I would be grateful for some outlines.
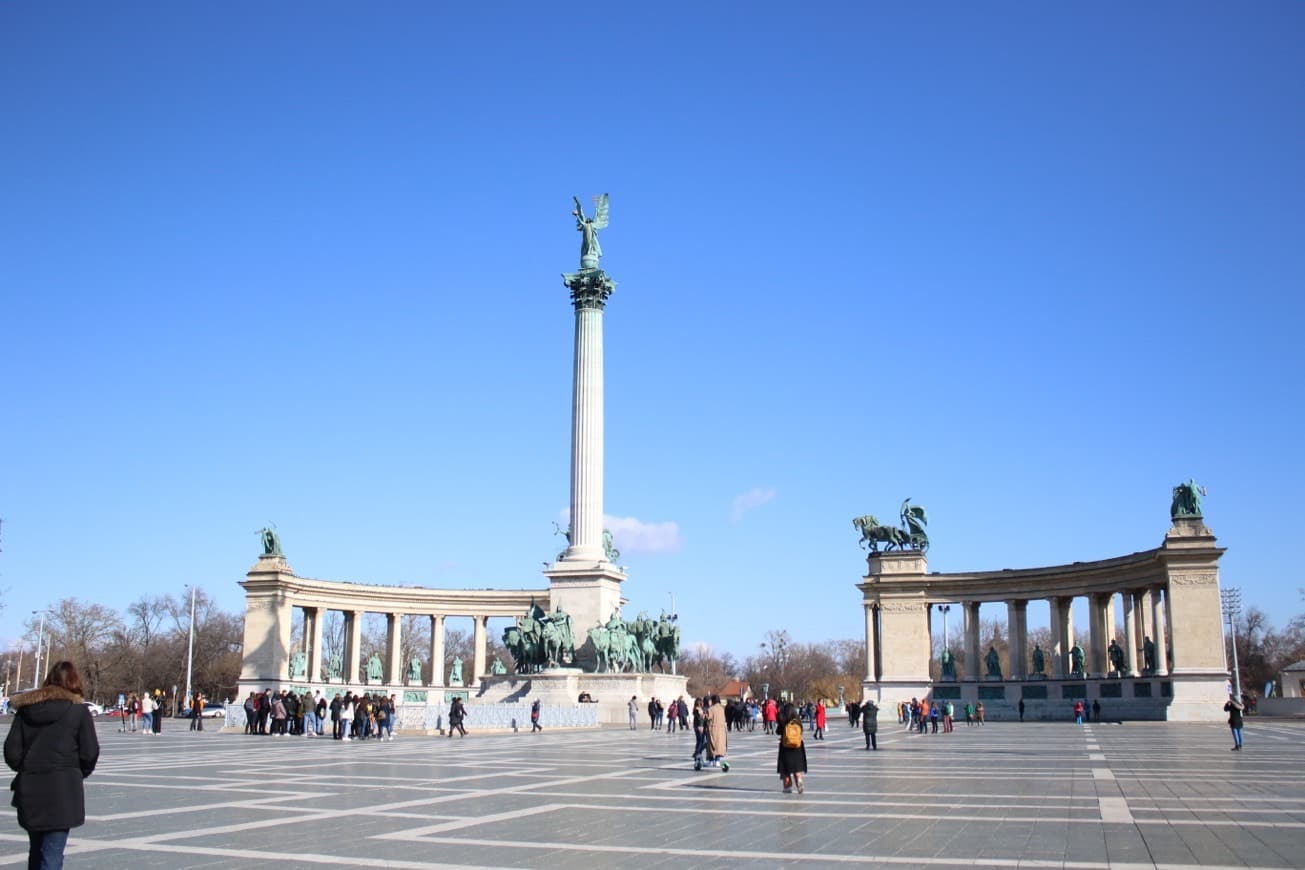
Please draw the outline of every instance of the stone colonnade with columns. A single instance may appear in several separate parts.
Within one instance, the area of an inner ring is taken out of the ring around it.
[[[1065,718],[1075,700],[1100,701],[1107,716],[1192,721],[1222,719],[1228,673],[1224,651],[1217,562],[1224,551],[1200,518],[1178,518],[1158,548],[1112,559],[1041,568],[965,573],[928,573],[924,554],[910,550],[871,554],[862,584],[866,639],[864,694],[882,705],[924,697],[966,703],[983,700],[991,718],[1012,715],[1021,699],[1032,718]],[[963,635],[952,647],[963,652],[961,669],[935,682],[932,673],[932,620],[940,604],[962,611]],[[1009,649],[999,676],[988,673],[980,630],[980,604],[1004,603]],[[1028,606],[1032,601],[1047,601],[1051,644],[1042,651],[1042,673],[1034,667],[1035,652],[1028,643]],[[1082,671],[1074,670],[1072,602],[1086,598],[1088,619]],[[1108,654],[1117,623],[1117,605],[1123,620],[1123,666],[1117,669]]]
[[[243,663],[240,680],[241,697],[264,688],[327,689],[395,693],[426,686],[445,687],[445,619],[459,617],[470,618],[473,631],[473,661],[464,664],[463,683],[467,689],[476,687],[487,672],[487,622],[490,617],[520,617],[534,601],[547,607],[550,590],[446,590],[317,580],[297,577],[282,555],[264,555],[242,581],[246,596]],[[430,680],[411,680],[401,656],[401,617],[407,615],[425,616],[431,620],[429,657]],[[368,680],[361,654],[362,621],[365,613],[382,613],[387,619],[386,645],[382,655],[383,672],[380,680]],[[323,626],[328,610],[343,613],[345,632],[341,679],[333,680],[323,670]],[[295,607],[303,610],[306,660],[306,674],[291,678],[291,629]],[[443,701],[443,695],[430,701]]]

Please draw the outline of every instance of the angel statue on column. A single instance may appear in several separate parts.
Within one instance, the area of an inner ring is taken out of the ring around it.
[[[579,197],[573,197],[575,207],[572,213],[577,218],[577,230],[582,233],[581,257],[581,270],[598,269],[602,253],[597,232],[608,227],[609,195],[605,193],[595,197],[596,210],[593,218],[585,218]]]

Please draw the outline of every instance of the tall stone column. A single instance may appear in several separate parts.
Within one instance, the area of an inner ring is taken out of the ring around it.
[[[1124,627],[1124,639],[1125,667],[1127,676],[1134,677],[1139,675],[1137,646],[1136,641],[1137,633],[1136,626],[1139,609],[1136,605],[1136,596],[1134,592],[1128,591],[1123,593]]]
[[[1065,677],[1065,651],[1063,647],[1063,613],[1060,606],[1060,599],[1052,597],[1049,601],[1049,615],[1050,643],[1049,655],[1051,662],[1051,677],[1059,679]]]
[[[361,656],[361,644],[362,622],[364,611],[351,611],[346,613],[346,647],[347,651],[344,674],[345,685],[360,683]]]
[[[307,656],[307,678],[310,683],[316,683],[321,681],[322,652],[323,636],[323,620],[326,610],[320,607],[305,608],[306,616],[311,616],[310,630],[305,632],[309,640],[309,652]]]
[[[579,273],[570,285],[575,311],[575,332],[573,384],[571,474],[571,542],[563,557],[567,561],[605,561],[606,555],[602,540],[604,455],[604,398],[603,317],[606,301],[615,285],[603,272]]]
[[[1027,601],[1021,600],[1007,601],[1008,615],[1008,628],[1010,647],[1009,680],[1022,680],[1027,678]]]
[[[431,615],[431,646],[430,650],[431,672],[431,686],[444,686],[446,677],[444,670],[445,646],[445,628],[443,615]]]
[[[385,682],[390,685],[401,685],[402,666],[401,657],[401,616],[397,613],[387,613],[387,647],[385,667]]]
[[[965,679],[969,681],[978,681],[980,676],[980,602],[976,601],[963,602],[964,627],[966,656],[965,671]]]
[[[567,611],[576,630],[576,665],[593,667],[595,656],[587,629],[607,621],[621,605],[620,583],[626,578],[622,570],[608,559],[603,537],[604,391],[603,317],[606,303],[616,284],[598,267],[596,257],[582,262],[581,271],[564,275],[575,311],[571,461],[570,542],[561,559],[543,572],[550,578],[550,606]]]
[[[481,676],[486,672],[487,644],[487,626],[488,616],[479,615],[474,617],[473,646],[473,669],[468,686],[480,686]]]
[[[875,664],[876,660],[877,639],[875,609],[871,604],[864,605],[865,619],[866,656],[865,671],[865,682],[877,682],[877,677]]]
[[[1094,593],[1089,596],[1089,628],[1091,649],[1089,653],[1087,667],[1090,674],[1096,678],[1103,678],[1109,667],[1107,649],[1109,642],[1106,630],[1106,596],[1100,593]]]
[[[1143,653],[1145,638],[1147,634],[1147,622],[1151,601],[1149,588],[1139,590],[1135,602],[1137,609],[1135,620],[1137,635],[1135,642],[1139,653],[1139,662],[1144,665]]]
[[[1162,587],[1156,587],[1151,591],[1152,619],[1152,638],[1155,644],[1156,676],[1166,676],[1168,672],[1166,633],[1167,628],[1164,617],[1165,608],[1162,598]]]

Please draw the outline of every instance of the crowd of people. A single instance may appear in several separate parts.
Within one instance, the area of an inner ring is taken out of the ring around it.
[[[380,740],[393,740],[397,706],[395,695],[338,693],[329,701],[322,692],[299,694],[283,690],[278,693],[268,689],[261,693],[252,692],[243,704],[246,722],[244,733],[250,735],[296,736],[308,738],[325,738],[326,726],[330,722],[332,739],[346,741],[375,739]]]

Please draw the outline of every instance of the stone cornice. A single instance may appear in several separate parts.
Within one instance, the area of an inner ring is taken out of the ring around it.
[[[274,598],[289,606],[319,607],[331,610],[450,616],[521,616],[533,601],[543,606],[550,604],[548,588],[514,590],[492,589],[436,589],[408,586],[389,586],[302,578],[288,574],[251,571],[246,580],[239,584],[245,588],[247,601]]]

